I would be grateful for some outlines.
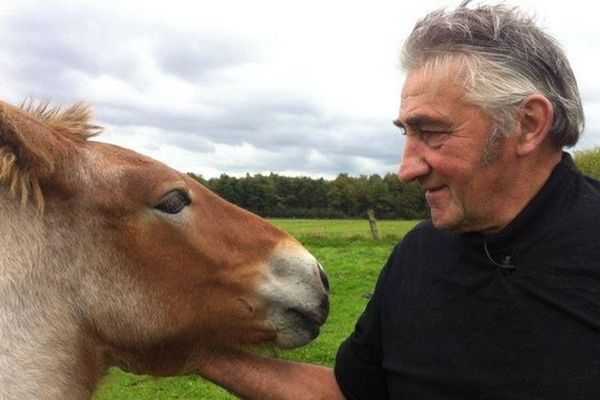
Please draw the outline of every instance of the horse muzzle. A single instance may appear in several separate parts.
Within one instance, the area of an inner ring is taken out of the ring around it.
[[[292,348],[304,345],[318,336],[321,327],[326,321],[329,311],[329,282],[326,274],[322,267],[312,255],[297,242],[291,242],[277,247],[269,261],[264,275],[258,287],[259,293],[266,303],[267,315],[267,322],[276,332],[275,344],[282,348]]]

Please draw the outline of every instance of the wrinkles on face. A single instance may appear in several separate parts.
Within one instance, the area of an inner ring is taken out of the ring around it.
[[[408,75],[403,89],[400,113],[396,124],[404,129],[406,137],[404,155],[398,176],[403,182],[416,181],[424,191],[434,225],[439,228],[460,231],[483,231],[495,226],[494,212],[499,205],[497,192],[506,187],[507,181],[503,174],[509,160],[504,141],[491,137],[493,124],[483,111],[465,99],[465,89],[451,77],[455,75],[446,71],[447,78],[428,70],[415,70]]]

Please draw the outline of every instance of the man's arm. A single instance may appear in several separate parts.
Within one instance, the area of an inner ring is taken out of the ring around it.
[[[340,390],[331,368],[315,365],[270,358],[244,351],[232,350],[214,355],[205,362],[197,372],[205,378],[223,387],[244,399],[253,400],[345,400]]]

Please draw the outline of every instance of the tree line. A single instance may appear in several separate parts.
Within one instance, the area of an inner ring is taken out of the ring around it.
[[[402,184],[394,174],[353,177],[341,172],[334,180],[317,179],[308,177],[290,177],[272,173],[268,175],[256,174],[238,178],[224,174],[217,178],[205,179],[200,175],[188,174],[213,191],[231,202],[264,217],[287,218],[364,218],[368,209],[373,209],[377,217],[383,219],[420,219],[428,217],[428,210],[422,193],[416,184]]]
[[[384,176],[376,175],[353,177],[341,172],[334,180],[316,179],[308,177],[288,177],[272,173],[268,175],[256,174],[238,178],[223,174],[219,178],[204,179],[201,175],[189,174],[211,190],[233,203],[264,217],[295,218],[364,218],[368,209],[373,209],[378,219],[420,219],[427,218],[429,213],[423,194],[415,183],[405,184],[400,182],[395,174],[389,173]],[[600,147],[589,150],[576,152],[574,156],[575,162],[586,175],[600,179]]]

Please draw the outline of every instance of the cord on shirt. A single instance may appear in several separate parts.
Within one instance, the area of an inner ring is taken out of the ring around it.
[[[504,260],[502,264],[497,262],[492,258],[488,249],[487,243],[488,242],[484,241],[484,250],[486,255],[490,262],[496,266],[500,267],[503,271],[508,272],[512,271],[516,269],[516,266],[511,264],[510,263],[511,256],[505,256]]]

